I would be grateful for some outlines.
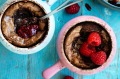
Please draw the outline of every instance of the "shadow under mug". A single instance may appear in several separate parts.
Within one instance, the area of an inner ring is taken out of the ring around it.
[[[45,79],[49,79],[55,74],[59,71],[66,67],[72,71],[78,74],[85,75],[95,74],[96,73],[101,71],[107,67],[113,59],[116,52],[116,38],[114,33],[112,29],[107,23],[100,19],[96,17],[92,16],[81,16],[77,17],[71,20],[66,24],[64,26],[60,32],[59,37],[58,35],[57,45],[57,49],[59,56],[60,59],[56,64],[49,68],[42,72],[44,73],[42,74]],[[69,29],[78,23],[85,22],[87,21],[90,22],[94,22],[100,25],[107,31],[110,36],[112,44],[112,47],[111,52],[108,58],[104,64],[99,67],[98,67],[94,69],[84,70],[79,68],[75,66],[70,63],[65,55],[64,51],[63,46],[64,39],[66,34]]]

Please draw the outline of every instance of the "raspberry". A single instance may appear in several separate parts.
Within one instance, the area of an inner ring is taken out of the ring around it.
[[[38,25],[29,25],[31,26],[27,26],[26,29],[27,29],[26,32],[29,37],[31,37],[36,34],[38,29]]]
[[[80,8],[80,7],[77,3],[75,4],[74,4],[70,6],[65,9],[67,13],[71,14],[75,14],[78,13],[78,12]]]
[[[104,51],[100,51],[96,53],[93,53],[91,56],[91,58],[92,62],[96,64],[97,65],[102,65],[106,60],[106,53]]]
[[[63,79],[75,79],[73,77],[69,76],[65,76],[65,78]]]
[[[91,54],[95,52],[96,52],[96,51],[95,47],[90,45],[86,42],[84,42],[80,48],[80,52],[83,56],[90,57]]]
[[[28,26],[21,26],[18,30],[17,32],[20,37],[25,38],[29,38],[36,34],[39,29],[39,26],[37,25],[30,25]]]
[[[25,26],[21,26],[19,30],[17,32],[20,37],[24,38],[28,38],[28,36],[25,32],[26,30]]]
[[[87,41],[90,45],[95,46],[99,46],[101,43],[101,38],[98,32],[94,32],[90,33],[90,35],[88,37]]]

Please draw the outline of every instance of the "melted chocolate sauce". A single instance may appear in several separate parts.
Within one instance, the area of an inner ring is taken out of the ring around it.
[[[13,18],[14,16],[14,24],[16,28],[15,30],[18,35],[23,38],[29,38],[36,34],[37,33],[32,32],[34,31],[36,32],[39,31],[35,28],[36,29],[32,28],[35,26],[34,25],[38,26],[38,22],[37,17],[34,16],[34,15],[29,9],[25,8],[21,8],[19,9],[15,12]],[[26,31],[22,31],[24,30],[26,30]],[[21,29],[22,26],[22,30]],[[25,32],[27,31],[27,33]]]
[[[19,27],[24,25],[25,26],[32,24],[37,24],[37,17],[34,16],[34,15],[29,9],[25,8],[21,8],[19,9],[15,12],[13,16],[14,20],[15,27],[18,28],[19,28]]]

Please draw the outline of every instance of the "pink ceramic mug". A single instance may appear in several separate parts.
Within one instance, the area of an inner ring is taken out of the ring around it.
[[[92,16],[81,16],[77,17],[71,20],[66,24],[65,25],[62,29],[59,35],[57,42],[57,49],[60,59],[55,65],[49,68],[43,72],[43,76],[45,79],[49,79],[55,74],[59,71],[66,67],[72,71],[79,74],[86,75],[94,74],[101,71],[102,70],[108,66],[114,57],[114,56],[116,52],[116,38],[114,33],[112,29],[107,23],[100,19],[96,17]],[[99,67],[94,69],[84,70],[77,67],[71,64],[66,57],[64,51],[63,44],[65,36],[69,29],[78,23],[84,22],[87,21],[94,22],[100,25],[107,31],[111,38],[112,46],[111,52],[108,58],[104,64]]]

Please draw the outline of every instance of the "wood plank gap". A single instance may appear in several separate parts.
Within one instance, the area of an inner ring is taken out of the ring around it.
[[[30,62],[31,58],[30,60],[30,55],[28,55],[27,66],[27,79],[30,79]]]

